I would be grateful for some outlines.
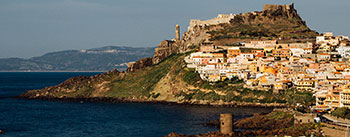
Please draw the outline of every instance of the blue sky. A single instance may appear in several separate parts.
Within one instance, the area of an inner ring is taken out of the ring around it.
[[[190,19],[209,19],[214,17],[220,13],[238,13],[252,11],[262,10],[264,4],[288,4],[294,1],[297,11],[307,23],[310,28],[322,32],[332,31],[336,34],[346,35],[350,35],[349,20],[348,15],[350,11],[348,7],[350,4],[350,0],[339,0],[335,1],[325,0],[298,0],[296,1],[286,0],[181,0],[0,0],[0,58],[15,57],[21,57],[26,58],[41,55],[48,52],[73,49],[82,49],[106,46],[109,45],[139,47],[155,47],[162,39],[170,39],[174,37],[174,28],[175,24],[180,24],[182,32],[186,30],[189,23]]]

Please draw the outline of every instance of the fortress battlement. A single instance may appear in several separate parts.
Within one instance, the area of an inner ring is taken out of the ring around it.
[[[236,14],[218,14],[218,16],[214,18],[207,20],[205,20],[191,19],[190,24],[188,28],[188,30],[191,30],[194,26],[198,25],[196,26],[206,26],[219,24],[224,23],[230,23],[228,22],[236,16]]]
[[[264,11],[277,10],[282,9],[284,11],[291,10],[289,9],[294,9],[294,3],[289,4],[291,5],[281,5],[269,4],[265,4],[264,7]]]

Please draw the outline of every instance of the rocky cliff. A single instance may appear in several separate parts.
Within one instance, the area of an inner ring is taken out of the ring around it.
[[[268,39],[291,40],[305,40],[311,39],[318,35],[318,33],[308,28],[306,24],[299,15],[294,7],[293,3],[289,5],[270,5],[268,4],[264,5],[264,9],[261,11],[257,11],[239,14],[227,15],[223,15],[221,14],[217,17],[210,20],[202,21],[195,20],[191,22],[190,26],[187,31],[183,35],[182,43],[187,47],[194,45],[199,45],[201,42],[210,40],[211,41],[218,45],[232,44],[239,41],[240,42],[244,41],[247,42],[258,39]]]

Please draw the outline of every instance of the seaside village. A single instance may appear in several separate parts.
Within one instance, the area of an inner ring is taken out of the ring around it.
[[[246,86],[251,88],[268,89],[273,89],[273,92],[280,92],[291,88],[303,92],[312,92],[316,98],[316,109],[323,110],[333,109],[337,107],[346,107],[350,108],[350,65],[348,64],[350,56],[350,46],[349,37],[345,36],[333,36],[333,33],[325,33],[316,37],[315,43],[281,43],[276,40],[252,41],[246,43],[242,42],[238,42],[233,46],[225,46],[215,45],[209,42],[203,42],[200,47],[200,51],[191,54],[184,59],[188,67],[193,68],[199,73],[201,78],[208,81],[213,82],[229,80],[233,78],[244,79]]]

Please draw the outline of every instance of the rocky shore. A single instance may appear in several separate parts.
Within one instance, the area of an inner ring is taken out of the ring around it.
[[[312,123],[306,123],[302,124],[298,123],[295,123],[293,113],[287,112],[274,111],[268,114],[255,114],[254,116],[238,120],[233,123],[233,127],[234,131],[229,134],[223,134],[218,131],[199,134],[193,135],[188,135],[180,134],[173,132],[165,136],[168,137],[224,137],[229,137],[264,136],[276,136],[274,135],[283,136],[287,135],[290,136],[310,136],[312,135],[317,136],[321,136],[321,133],[319,129],[319,125]],[[213,120],[205,124],[208,126],[213,126],[219,128],[219,120]]]
[[[224,107],[250,107],[271,108],[285,108],[289,106],[287,104],[273,103],[256,103],[236,102],[221,102],[205,103],[196,101],[188,102],[172,102],[168,101],[150,100],[144,99],[146,100],[138,99],[121,98],[105,97],[87,97],[89,98],[81,97],[73,97],[75,98],[65,97],[59,98],[53,97],[47,96],[49,97],[43,96],[34,97],[32,96],[26,96],[26,94],[22,94],[24,95],[17,96],[17,98],[28,99],[44,100],[61,101],[65,101],[86,102],[99,102],[120,103],[138,103],[157,104],[178,105],[200,106]]]

